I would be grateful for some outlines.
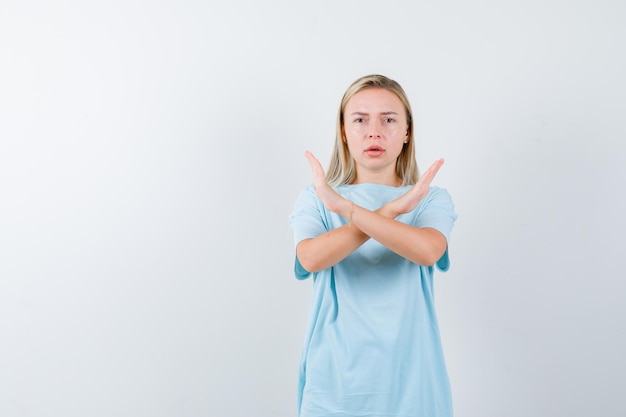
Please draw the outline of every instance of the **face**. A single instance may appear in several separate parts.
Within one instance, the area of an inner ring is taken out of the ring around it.
[[[395,172],[396,161],[404,146],[404,141],[408,140],[406,111],[402,103],[395,93],[385,89],[377,88],[369,88],[356,93],[347,103],[344,110],[344,130],[348,148],[355,162],[357,176],[355,182],[376,182],[397,185],[399,178]]]

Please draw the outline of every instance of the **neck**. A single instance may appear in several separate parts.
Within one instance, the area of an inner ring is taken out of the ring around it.
[[[368,183],[384,185],[392,186],[397,187],[401,186],[403,182],[401,178],[399,177],[393,171],[392,175],[380,173],[371,173],[368,175],[360,175],[357,171],[357,174],[352,184],[359,184]]]

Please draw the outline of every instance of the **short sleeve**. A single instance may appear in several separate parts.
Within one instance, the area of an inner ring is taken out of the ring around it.
[[[317,196],[313,186],[309,186],[302,191],[297,199],[292,213],[289,218],[289,222],[294,238],[294,248],[302,240],[316,237],[326,232],[328,229],[323,216],[323,205]],[[303,268],[296,255],[294,270],[296,278],[301,279],[307,278],[311,273]]]
[[[449,242],[453,226],[458,216],[455,211],[454,205],[448,192],[444,189],[436,187],[431,187],[428,195],[418,208],[418,214],[415,223],[415,227],[426,228],[434,228],[443,234],[447,242]],[[450,264],[448,248],[446,250],[442,256],[436,263],[437,267],[443,271],[448,271]]]

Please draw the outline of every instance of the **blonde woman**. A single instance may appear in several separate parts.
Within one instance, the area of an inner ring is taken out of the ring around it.
[[[296,248],[295,274],[298,279],[313,278],[312,300],[299,373],[298,412],[300,417],[336,416],[409,417],[452,417],[451,389],[445,365],[434,305],[433,276],[435,266],[444,271],[449,268],[448,241],[456,216],[448,191],[429,185],[444,162],[438,159],[419,179],[414,150],[412,110],[405,93],[397,82],[381,75],[369,75],[356,80],[343,95],[338,115],[336,140],[327,175],[317,159],[309,152],[304,153],[313,172],[313,184],[301,192],[290,217]]]

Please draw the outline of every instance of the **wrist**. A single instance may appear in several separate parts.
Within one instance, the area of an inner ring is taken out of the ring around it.
[[[340,212],[337,214],[339,214],[346,219],[347,225],[351,225],[352,223],[352,219],[355,205],[354,204],[351,200],[345,199]]]
[[[349,227],[352,225],[353,219],[354,210],[355,206],[354,202],[350,201],[349,202],[350,204],[347,219],[348,219],[348,223],[347,223]]]
[[[394,206],[393,201],[389,202],[382,206],[377,210],[378,214],[383,215],[381,216],[389,218],[393,219],[400,215],[401,213]]]

